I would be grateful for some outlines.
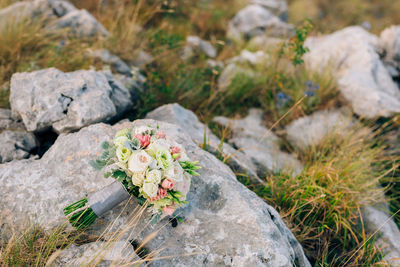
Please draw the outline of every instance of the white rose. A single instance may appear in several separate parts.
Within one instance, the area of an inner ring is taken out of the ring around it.
[[[154,159],[148,154],[143,150],[138,150],[140,151],[134,151],[130,157],[128,163],[128,169],[133,172],[141,172],[145,171],[152,162]]]
[[[148,147],[147,146],[146,152],[152,156],[155,157],[156,153],[160,150],[169,150],[169,145],[165,140],[161,139],[157,139],[153,141],[152,141]]]
[[[123,147],[125,142],[129,142],[129,139],[125,136],[118,136],[120,137],[116,137],[114,140],[114,144],[118,147]]]
[[[165,171],[164,176],[170,179],[176,180],[174,181],[178,182],[182,181],[184,173],[184,171],[183,169],[178,162],[174,162],[173,166]]]
[[[161,171],[157,170],[150,170],[152,171],[147,171],[146,176],[146,182],[150,183],[159,184],[161,181],[162,174]]]
[[[136,186],[141,186],[143,184],[145,177],[145,172],[133,172],[132,175],[132,183]]]
[[[143,191],[147,196],[151,198],[156,197],[158,190],[158,185],[153,183],[146,183],[148,182],[144,183],[143,188],[142,186]]]
[[[116,154],[119,161],[120,162],[127,163],[129,159],[132,153],[133,152],[129,149],[125,147],[118,146],[116,150]]]

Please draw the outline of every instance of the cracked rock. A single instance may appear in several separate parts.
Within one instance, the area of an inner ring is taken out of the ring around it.
[[[50,68],[29,73],[17,73],[12,76],[10,92],[10,101],[13,118],[21,118],[28,131],[33,132],[39,132],[53,128],[58,133],[74,131],[88,125],[103,121],[107,121],[120,116],[132,106],[129,91],[120,83],[104,73],[89,70],[81,70],[73,72],[65,73],[54,68]]]

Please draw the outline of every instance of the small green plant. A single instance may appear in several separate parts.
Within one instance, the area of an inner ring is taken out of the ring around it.
[[[296,28],[296,33],[295,37],[291,38],[288,42],[284,43],[281,49],[281,53],[283,54],[287,54],[291,60],[294,66],[299,65],[304,63],[304,60],[302,58],[307,51],[308,53],[309,49],[305,47],[304,48],[304,43],[308,35],[313,29],[313,25],[311,20],[310,19],[306,19],[301,26]]]

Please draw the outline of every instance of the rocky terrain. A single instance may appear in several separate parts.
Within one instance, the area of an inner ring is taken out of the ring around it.
[[[286,0],[247,0],[236,6],[228,17],[205,26],[201,18],[219,6],[221,1],[200,1],[198,9],[181,5],[200,18],[183,16],[171,1],[144,4],[145,8],[134,6],[132,15],[144,19],[120,21],[102,14],[119,13],[118,19],[129,17],[128,6],[117,11],[113,2],[99,1],[92,5],[61,0],[0,1],[0,49],[3,40],[9,40],[11,25],[35,26],[44,37],[56,41],[44,49],[55,51],[54,60],[49,60],[50,54],[41,55],[6,70],[0,54],[0,93],[0,263],[9,266],[30,265],[32,261],[17,260],[15,237],[25,233],[28,226],[35,226],[47,236],[68,223],[62,211],[65,206],[111,183],[88,164],[100,154],[102,141],[111,141],[117,130],[140,125],[156,125],[184,145],[190,157],[201,162],[200,176],[193,178],[187,204],[178,211],[184,222],[175,226],[168,217],[153,227],[148,225],[145,212],[139,217],[137,200],[130,199],[100,218],[79,239],[51,247],[34,261],[40,266],[116,266],[237,266],[373,266],[377,264],[400,265],[400,245],[398,187],[400,87],[400,26],[389,25],[378,35],[359,25],[351,25],[326,34],[312,33],[310,24],[292,25],[289,21],[290,14]],[[199,37],[193,31],[177,32],[195,19]],[[68,226],[61,231],[78,234]],[[161,14],[147,14],[156,7]],[[181,20],[169,17],[174,11]],[[135,46],[135,53],[128,49],[128,45]],[[69,48],[73,54],[61,55]],[[122,49],[116,42],[125,43]]]

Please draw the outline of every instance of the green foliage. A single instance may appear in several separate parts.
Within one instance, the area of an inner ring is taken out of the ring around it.
[[[88,162],[95,170],[100,171],[105,167],[115,162],[116,153],[115,146],[112,145],[108,142],[103,142],[101,145],[103,151],[100,157],[99,156],[96,160],[92,160]],[[105,177],[109,177],[111,175],[108,173],[104,173]]]
[[[195,171],[202,168],[198,165],[199,161],[192,161],[194,162],[186,161],[179,161],[179,162],[181,166],[184,170],[186,172],[191,175],[198,176],[200,174]]]
[[[308,35],[313,29],[313,25],[311,21],[312,20],[306,19],[301,26],[296,28],[296,36],[290,39],[289,42],[285,43],[282,49],[284,51],[286,47],[288,50],[287,52],[294,66],[304,63],[304,61],[302,58],[305,53],[309,51],[309,49],[305,47],[304,48],[304,43]]]

